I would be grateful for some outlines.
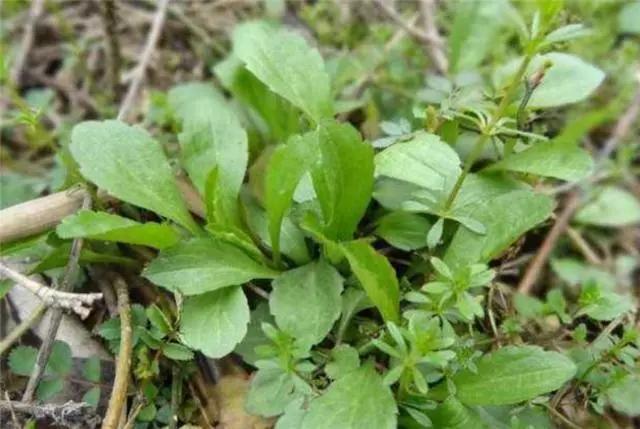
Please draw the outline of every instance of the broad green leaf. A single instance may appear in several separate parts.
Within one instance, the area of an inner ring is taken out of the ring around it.
[[[71,350],[68,344],[64,342],[55,340],[53,344],[50,357],[45,368],[45,374],[49,376],[65,376],[71,371],[73,362],[72,361]],[[36,348],[29,346],[16,346],[9,355],[8,364],[10,369],[15,375],[27,376],[31,375],[35,364],[38,352]]]
[[[118,256],[120,254],[115,247],[105,247],[105,253],[99,253],[86,248],[83,248],[80,254],[80,262],[84,264],[93,263],[110,263],[135,268],[139,266],[139,262],[130,258]],[[39,273],[56,268],[63,267],[67,264],[72,246],[72,242],[63,242],[62,244],[50,250],[48,254],[44,256],[36,266],[31,269],[31,273]]]
[[[544,68],[547,63],[552,64],[546,71],[541,83],[533,92],[526,107],[537,109],[555,107],[582,101],[595,91],[605,78],[604,72],[598,68],[573,55],[555,52],[536,56],[531,62],[526,73],[530,75]],[[498,71],[498,75],[503,75],[506,82],[516,70],[522,59],[517,59]]]
[[[293,136],[286,144],[276,148],[268,162],[265,180],[265,207],[268,215],[269,231],[270,239],[274,253],[278,256],[280,251],[281,228],[283,219],[292,202],[294,193],[302,177],[309,169],[317,157],[318,132],[311,132],[306,134]]]
[[[429,230],[426,237],[427,246],[431,249],[433,249],[438,246],[441,240],[443,232],[444,222],[444,218],[439,218],[432,226]]]
[[[374,163],[373,149],[368,143],[363,142],[357,130],[348,124],[340,124],[334,121],[324,121],[319,128],[319,157],[312,171],[313,184],[322,211],[324,223],[324,233],[328,238],[336,240],[350,240],[370,201],[373,187]]]
[[[301,429],[397,429],[397,409],[395,401],[390,389],[382,384],[382,380],[371,365],[365,365],[335,381],[323,395],[311,401],[308,411],[304,418]]]
[[[477,371],[463,370],[455,374],[453,378],[456,388],[456,397],[466,405],[498,405],[513,404],[531,399],[558,389],[575,375],[576,366],[570,359],[559,353],[547,351],[535,346],[508,346],[484,356],[477,363]]]
[[[427,413],[432,422],[434,428],[445,429],[488,429],[488,426],[484,424],[477,414],[471,409],[463,404],[453,396],[438,405],[433,411]]]
[[[258,263],[237,247],[228,243],[207,238],[199,238],[184,242],[163,251],[151,262],[144,272],[144,276],[156,284],[171,290],[178,291],[185,295],[195,295],[234,285],[238,285],[257,278],[275,278],[278,273]]]
[[[450,210],[451,215],[475,218],[475,214],[476,206],[486,201],[516,190],[525,190],[529,188],[521,183],[502,174],[484,173],[479,174],[468,174],[465,179],[461,188]]]
[[[556,427],[550,419],[548,411],[540,406],[530,405],[525,407],[502,405],[504,406],[483,406],[485,407],[476,406],[471,408],[487,427],[491,429],[555,429]]]
[[[532,174],[541,176],[552,177],[568,181],[576,181],[588,177],[593,167],[593,162],[589,153],[573,144],[569,144],[558,142],[553,141],[535,143],[529,148],[511,155],[492,165],[489,170],[506,170]]]
[[[361,311],[366,310],[364,309],[375,307],[362,289],[350,287],[342,294],[341,315],[340,321],[338,327],[338,335],[342,336],[348,327],[350,322],[355,315]]]
[[[299,429],[302,425],[303,419],[306,414],[306,410],[303,405],[304,405],[304,399],[296,399],[287,405],[282,416],[278,420],[275,425],[274,429]]]
[[[574,24],[569,24],[556,29],[546,35],[544,39],[543,46],[547,46],[556,43],[572,40],[579,38],[588,36],[592,34],[592,30],[586,27],[582,24],[576,23]]]
[[[496,38],[504,27],[507,20],[506,8],[511,7],[506,1],[498,0],[489,1],[481,0],[469,0],[456,3],[454,20],[449,38],[450,53],[449,57],[451,70],[455,72],[472,69],[480,64],[490,51]]]
[[[49,358],[46,365],[45,374],[50,375],[60,376],[62,377],[67,375],[71,372],[73,363],[71,348],[67,343],[56,339],[53,344]]]
[[[340,315],[341,305],[341,295],[343,288],[343,280],[338,272],[324,260],[320,260],[284,273],[272,282],[273,290],[270,295],[269,306],[279,328],[293,336],[301,342],[310,345],[316,344],[322,341]]]
[[[640,396],[640,375],[634,374],[629,374],[620,380],[614,383],[611,387],[606,390],[606,396],[610,404],[615,410],[628,416],[635,417],[640,415],[640,401],[637,400]]]
[[[300,130],[300,112],[286,100],[271,90],[251,73],[238,58],[231,54],[224,60],[216,65],[214,70],[224,87],[232,93],[235,99],[242,101],[250,110],[250,118],[260,132],[275,142],[282,142]]]
[[[579,223],[607,227],[617,227],[636,224],[640,222],[640,203],[637,198],[627,191],[611,186],[605,186],[594,189],[592,197],[575,215],[574,220]]]
[[[528,190],[520,190],[510,192],[470,205],[466,205],[466,210],[472,210],[475,218],[485,226],[487,232],[482,235],[475,233],[464,227],[459,227],[446,251],[444,260],[449,266],[460,267],[479,262],[487,262],[498,256],[523,234],[527,231],[546,219],[551,213],[553,206],[553,200],[546,196],[534,193]]]
[[[154,420],[156,416],[157,412],[157,408],[154,403],[150,403],[142,408],[138,413],[135,420],[142,422],[150,422]]]
[[[268,367],[266,368],[261,368],[254,374],[246,400],[245,407],[249,413],[266,417],[271,417],[279,415],[284,411],[288,404],[297,399],[302,397],[301,393],[296,387],[294,376],[278,367]]]
[[[368,296],[380,312],[386,321],[398,322],[399,318],[399,287],[397,278],[394,269],[386,258],[380,254],[368,243],[362,240],[357,240],[342,244],[341,247],[350,265],[353,272],[358,279]]]
[[[81,237],[97,240],[112,241],[149,246],[160,249],[172,246],[180,240],[180,236],[176,230],[169,225],[149,222],[143,224],[130,219],[109,213],[82,210],[64,219],[60,225],[56,228],[56,232],[61,238],[66,239]]]
[[[501,174],[489,174],[485,172],[481,174],[468,174],[452,206],[448,211],[449,217],[461,217],[474,218],[474,206],[484,201],[508,192],[520,189],[528,189],[525,185]],[[430,212],[439,202],[430,203],[420,198],[424,193],[424,189],[412,183],[383,177],[378,177],[374,196],[379,203],[389,210],[399,210],[415,212]],[[450,192],[444,192],[440,197],[440,203],[444,203]]]
[[[188,348],[181,344],[175,343],[167,343],[162,346],[162,351],[164,355],[168,358],[173,360],[184,361],[193,360],[194,356],[193,352]],[[218,344],[216,347],[220,345]]]
[[[397,143],[376,155],[375,162],[376,166],[375,173],[377,178],[381,176],[410,183],[431,192],[434,201],[433,205],[435,210],[438,202],[445,199],[461,172],[460,160],[456,152],[447,144],[441,141],[438,136],[419,131],[410,141]]]
[[[568,258],[553,258],[551,261],[551,266],[556,275],[570,286],[575,286],[590,282],[594,282],[608,290],[614,290],[617,281],[616,278],[612,273],[594,266],[586,264],[576,259]]]
[[[35,347],[19,345],[12,350],[9,355],[8,362],[9,368],[12,373],[23,376],[29,376],[33,370],[37,357],[38,351]]]
[[[309,262],[310,258],[309,251],[306,244],[304,233],[298,226],[294,224],[290,217],[285,216],[282,221],[280,235],[281,241],[280,245],[282,253],[298,264],[303,264]],[[253,198],[245,194],[243,199],[243,203],[246,213],[246,220],[249,227],[262,241],[266,247],[272,248],[272,245],[268,229],[268,221],[266,212],[258,204]]]
[[[150,321],[152,326],[160,332],[161,334],[166,335],[170,334],[172,331],[172,324],[168,316],[162,311],[158,305],[154,303],[147,307],[145,311],[146,317]]]
[[[640,34],[640,2],[636,1],[631,1],[624,5],[620,10],[618,17],[618,22],[619,32],[622,33]]]
[[[339,263],[344,258],[338,242],[329,238],[325,235],[319,219],[320,214],[318,213],[319,209],[316,204],[309,204],[306,211],[303,211],[302,217],[300,221],[300,227],[316,242],[322,245],[324,253],[328,260],[335,264]]]
[[[241,287],[237,286],[223,289],[196,296],[186,298],[183,305],[180,330],[182,340],[188,346],[199,350],[209,357],[214,358],[220,358],[230,353],[246,334],[249,321],[250,313],[246,297]]]
[[[174,87],[169,93],[169,102],[182,124],[182,131],[179,136],[182,154],[182,162],[193,183],[203,196],[207,196],[206,188],[208,179],[215,168],[216,174],[215,192],[220,201],[220,210],[224,213],[215,213],[216,217],[232,221],[238,219],[237,198],[244,179],[248,161],[248,145],[247,136],[235,113],[222,96],[209,84],[193,82]],[[209,213],[209,219],[214,214]]]
[[[178,189],[170,166],[161,146],[142,128],[114,120],[101,121],[85,121],[75,126],[72,131],[70,149],[74,158],[79,165],[81,173],[85,178],[119,199],[144,208],[175,221],[194,233],[200,229],[189,214]]]
[[[331,379],[335,380],[342,377],[355,370],[360,366],[360,360],[358,351],[353,347],[343,344],[342,344],[335,347],[331,352],[331,360],[325,367],[325,372]]]
[[[579,299],[580,308],[575,317],[587,314],[586,315],[594,319],[602,321],[610,321],[634,309],[634,301],[632,297],[622,295],[607,289],[607,287],[594,282],[583,284]]]
[[[89,404],[94,407],[97,407],[100,399],[101,391],[100,387],[92,387],[84,394],[81,401]]]
[[[64,379],[61,377],[56,377],[54,378],[44,379],[40,381],[36,390],[36,397],[41,401],[46,401],[50,399],[59,393],[63,391],[64,387]]]
[[[400,211],[396,211],[388,214],[379,219],[374,233],[393,246],[402,250],[409,251],[421,248],[427,246],[427,234],[431,227],[431,223],[424,217],[420,215],[412,213]]]
[[[101,361],[99,357],[95,356],[87,359],[84,364],[83,369],[83,375],[85,379],[92,382],[99,383],[101,379]]]
[[[270,341],[262,329],[262,324],[267,323],[275,325],[275,321],[269,310],[268,303],[263,301],[259,303],[251,313],[250,321],[247,329],[247,333],[243,339],[236,347],[234,352],[242,356],[243,361],[254,366],[260,358],[256,352],[256,347],[269,344]]]
[[[272,90],[302,110],[317,123],[333,115],[331,91],[329,77],[325,70],[324,62],[317,50],[309,46],[303,38],[287,30],[270,25],[265,22],[254,21],[242,24],[236,27],[233,34],[233,53],[246,64],[247,69]]]

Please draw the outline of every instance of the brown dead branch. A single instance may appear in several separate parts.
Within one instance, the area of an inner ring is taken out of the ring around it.
[[[0,400],[0,422],[7,421],[3,419],[9,415],[14,414],[32,418],[37,421],[46,420],[58,427],[85,429],[97,427],[100,421],[100,417],[96,413],[95,408],[86,403],[79,403],[70,401],[63,404],[34,404],[17,401]]]
[[[114,276],[113,284],[116,291],[119,312],[121,324],[121,331],[120,346],[116,366],[116,372],[114,380],[112,392],[104,419],[102,429],[117,429],[120,421],[121,415],[125,405],[127,397],[127,390],[129,382],[129,374],[131,366],[132,355],[132,336],[133,330],[131,322],[131,310],[129,298],[128,286],[122,278],[118,275]]]
[[[53,227],[59,223],[61,219],[77,211],[80,207],[84,198],[89,194],[85,189],[79,188],[72,189],[56,193],[9,207],[0,211],[0,244],[16,240],[40,233]]]
[[[39,298],[46,306],[51,307],[70,310],[74,312],[84,319],[89,315],[92,307],[95,302],[101,300],[103,296],[101,293],[88,293],[84,294],[61,291],[46,286],[12,269],[0,261],[0,274],[12,280],[18,285],[27,289]]]
[[[135,69],[133,77],[119,111],[117,119],[126,120],[137,96],[140,88],[144,80],[149,62],[158,42],[165,19],[169,2],[169,0],[159,0],[151,29],[148,35],[146,44]]]

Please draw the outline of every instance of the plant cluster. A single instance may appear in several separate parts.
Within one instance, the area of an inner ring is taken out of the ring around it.
[[[120,203],[98,205],[65,218],[46,243],[55,246],[35,267],[36,272],[62,267],[72,239],[85,238],[82,263],[113,263],[137,271],[171,298],[158,305],[133,307],[135,375],[138,385],[139,422],[166,424],[172,389],[157,389],[152,381],[162,377],[161,357],[181,367],[172,384],[188,378],[195,352],[217,359],[234,353],[254,370],[245,403],[248,413],[276,420],[275,429],[369,428],[540,428],[574,424],[556,407],[568,394],[580,399],[593,414],[604,414],[609,407],[627,416],[638,416],[640,338],[633,322],[634,298],[616,288],[619,278],[573,258],[554,258],[551,265],[558,284],[541,299],[509,287],[508,266],[519,252],[525,234],[551,219],[556,203],[551,186],[559,182],[588,183],[601,165],[579,144],[585,135],[623,109],[618,105],[553,130],[544,115],[589,98],[605,79],[605,71],[576,56],[558,50],[590,34],[582,24],[566,21],[560,1],[537,1],[535,11],[496,2],[471,1],[458,3],[449,38],[450,72],[429,75],[411,107],[399,109],[407,116],[381,122],[383,136],[368,142],[348,114],[363,106],[344,97],[349,65],[332,55],[328,61],[301,36],[272,21],[254,20],[239,24],[233,32],[231,53],[212,69],[218,82],[185,82],[156,97],[148,124],[133,126],[118,120],[86,121],[73,126],[66,156],[90,192],[103,191]],[[588,197],[574,218],[577,224],[601,228],[632,224],[640,220],[639,203],[627,191],[607,183],[586,186]],[[475,71],[489,54],[490,33],[478,29],[494,7],[508,7],[520,54],[489,71],[491,76]],[[202,217],[194,217],[175,178],[184,172],[204,203]],[[39,390],[42,400],[68,372],[54,358]],[[22,346],[13,350],[9,365],[17,375],[29,375],[25,367],[36,351]],[[97,330],[116,353],[120,337],[120,320],[114,317]],[[611,175],[631,169],[632,155],[618,159]],[[637,262],[627,257],[619,262],[630,277]],[[148,259],[142,268],[135,254],[114,243],[126,244]],[[197,408],[192,403],[180,416],[187,421]],[[91,383],[101,381],[94,368],[86,374]],[[324,37],[359,37],[351,33]],[[156,130],[162,142],[145,128]]]

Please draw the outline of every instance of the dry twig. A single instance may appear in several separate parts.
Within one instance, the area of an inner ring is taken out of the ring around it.
[[[63,404],[32,404],[18,401],[0,400],[0,422],[3,421],[1,416],[7,413],[14,413],[28,416],[37,420],[48,420],[57,427],[74,428],[95,428],[100,421],[100,417],[96,413],[94,407],[86,403],[79,403],[70,401]]]
[[[41,379],[52,349],[54,341],[62,319],[63,313],[61,308],[53,308],[47,334],[39,350],[33,370],[26,387],[22,399],[25,402],[30,402]],[[83,243],[83,238],[76,238],[73,242],[71,248],[68,261],[64,272],[60,286],[60,291],[67,292],[71,289],[76,277],[79,267],[79,261]],[[82,204],[82,208],[87,209],[91,206],[91,197],[86,193]]]
[[[63,218],[77,211],[88,194],[87,190],[80,188],[74,188],[56,193],[9,207],[0,211],[0,243],[5,243],[23,238],[43,232],[58,224]]]
[[[549,231],[534,257],[529,264],[517,288],[519,293],[528,294],[531,290],[538,278],[559,237],[563,234],[570,220],[582,201],[579,192],[572,192],[569,196],[562,211],[558,216],[555,223]]]
[[[127,389],[129,381],[129,373],[131,365],[132,341],[132,334],[133,330],[131,322],[131,312],[127,285],[123,279],[119,276],[115,276],[113,283],[116,291],[121,324],[121,331],[120,346],[116,366],[116,370],[112,393],[109,402],[108,407],[103,422],[102,429],[117,429],[120,421],[121,415],[127,396]]]
[[[35,33],[35,25],[43,11],[45,0],[33,0],[29,12],[27,21],[24,28],[24,32],[20,48],[15,59],[12,67],[10,71],[10,78],[16,87],[19,87],[24,67],[25,67],[26,61],[33,44]]]
[[[525,294],[529,293],[531,289],[537,280],[556,243],[559,238],[566,230],[573,215],[580,205],[582,197],[582,193],[578,190],[574,189],[569,195],[563,211],[558,216],[554,225],[548,233],[538,251],[528,267],[518,286],[518,292]],[[630,131],[632,126],[637,119],[640,111],[640,86],[636,92],[630,104],[624,113],[617,122],[610,136],[603,145],[603,149],[599,152],[596,160],[593,175],[597,175],[602,165],[624,138]],[[637,77],[638,82],[640,85],[640,72]]]
[[[119,111],[117,119],[125,121],[127,117],[146,75],[146,71],[160,36],[165,19],[169,2],[169,0],[159,0],[151,29],[148,35],[146,43],[139,62],[134,71],[133,77]]]
[[[411,36],[426,45],[427,44],[441,45],[442,41],[431,34],[428,34],[407,24],[401,16],[390,6],[383,0],[374,0],[374,2],[385,15]]]
[[[448,60],[443,48],[444,47],[444,43],[440,35],[435,21],[437,5],[436,4],[436,0],[420,0],[420,13],[422,17],[424,25],[425,35],[429,36],[432,41],[425,43],[425,48],[439,74],[445,74],[448,70]]]
[[[89,293],[83,294],[61,291],[46,286],[12,269],[0,261],[0,274],[12,280],[17,284],[27,289],[39,298],[48,307],[71,310],[84,319],[88,316],[94,303],[103,297],[101,293]]]

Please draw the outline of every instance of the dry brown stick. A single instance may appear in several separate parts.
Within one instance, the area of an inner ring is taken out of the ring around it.
[[[146,43],[139,62],[134,71],[133,77],[119,111],[117,119],[125,121],[127,117],[145,77],[147,68],[160,36],[165,19],[169,2],[169,0],[159,0],[155,15],[153,21],[151,29],[148,35]]]
[[[58,224],[61,219],[75,212],[81,207],[83,199],[89,194],[84,188],[73,188],[68,190],[49,195],[9,207],[0,211],[0,244],[23,238],[43,232]]]
[[[529,293],[538,278],[556,243],[559,238],[565,231],[573,215],[578,208],[582,197],[579,190],[573,189],[569,195],[563,211],[558,216],[555,223],[547,235],[535,256],[528,267],[518,286],[518,292],[525,294]],[[640,108],[640,86],[636,92],[630,104],[624,113],[617,122],[610,136],[605,143],[602,150],[598,153],[593,174],[598,174],[599,168],[615,149],[629,132],[633,124],[637,119]],[[640,72],[637,77],[640,85]]]
[[[18,420],[14,409],[11,400],[7,391],[4,392],[5,400],[6,400],[8,404],[8,408],[10,412],[11,418],[15,428],[19,428],[20,424]],[[1,416],[0,418],[0,422],[2,422]]]
[[[570,226],[567,226],[567,234],[569,238],[590,264],[595,265],[602,265],[602,260],[591,247],[584,237],[575,229]]]
[[[55,308],[51,310],[48,330],[43,342],[40,347],[33,370],[23,394],[22,401],[27,402],[31,402],[36,389],[41,379],[51,352],[56,335],[62,320],[63,312],[61,308]],[[79,261],[83,243],[83,238],[77,238],[73,240],[68,260],[59,289],[64,292],[71,290],[79,269]],[[86,194],[81,207],[87,209],[91,206],[91,198],[89,194]]]
[[[28,290],[39,298],[46,306],[55,308],[72,310],[82,318],[86,318],[89,314],[93,305],[96,301],[101,300],[103,296],[101,293],[89,293],[83,294],[61,291],[46,286],[12,269],[4,263],[0,262],[0,274],[13,281],[18,285]]]
[[[34,404],[17,401],[0,400],[0,413],[12,411],[18,414],[22,414],[30,416],[37,420],[48,419],[52,421],[56,427],[79,428],[95,428],[101,418],[96,415],[94,407],[86,403],[79,403],[70,401],[63,404]],[[0,416],[0,422],[2,421]]]
[[[33,0],[31,5],[26,23],[24,27],[24,32],[20,48],[15,59],[12,67],[10,71],[10,79],[16,87],[19,87],[23,71],[28,56],[33,44],[35,33],[35,25],[43,11],[45,0]]]
[[[120,347],[116,365],[115,375],[112,392],[103,422],[102,429],[117,429],[127,396],[127,391],[129,380],[129,374],[131,365],[132,343],[132,336],[133,328],[131,322],[131,311],[127,283],[118,275],[114,276],[113,284],[116,292],[120,317],[121,330]]]
[[[518,286],[518,292],[524,294],[528,294],[535,283],[558,239],[564,232],[573,215],[579,206],[581,198],[579,193],[574,190],[569,196],[562,211],[558,216],[554,224],[548,233],[536,254],[529,264]]]
[[[630,104],[625,112],[620,118],[615,125],[612,133],[603,146],[602,150],[598,154],[598,159],[596,163],[596,168],[604,162],[611,154],[619,144],[622,139],[628,134],[635,121],[637,121],[640,113],[640,71],[638,71],[636,77],[636,82],[638,87],[632,99]]]
[[[425,34],[434,41],[425,43],[425,48],[435,67],[440,74],[445,74],[448,70],[448,60],[443,48],[444,44],[437,27],[436,20],[435,21],[437,7],[436,0],[420,0],[420,11],[423,21]]]
[[[435,38],[430,34],[428,34],[407,24],[401,16],[390,6],[383,0],[374,0],[374,2],[384,14],[411,36],[426,45],[431,44],[439,45],[443,42]]]
[[[61,220],[77,211],[81,207],[82,199],[89,193],[82,188],[73,188],[68,190],[42,197],[0,210],[0,244],[17,240],[41,233],[59,224]],[[177,177],[176,182],[190,211],[201,217],[205,216],[204,203],[192,184],[183,178]],[[103,195],[99,192],[98,197],[105,199],[112,198],[105,194]]]

